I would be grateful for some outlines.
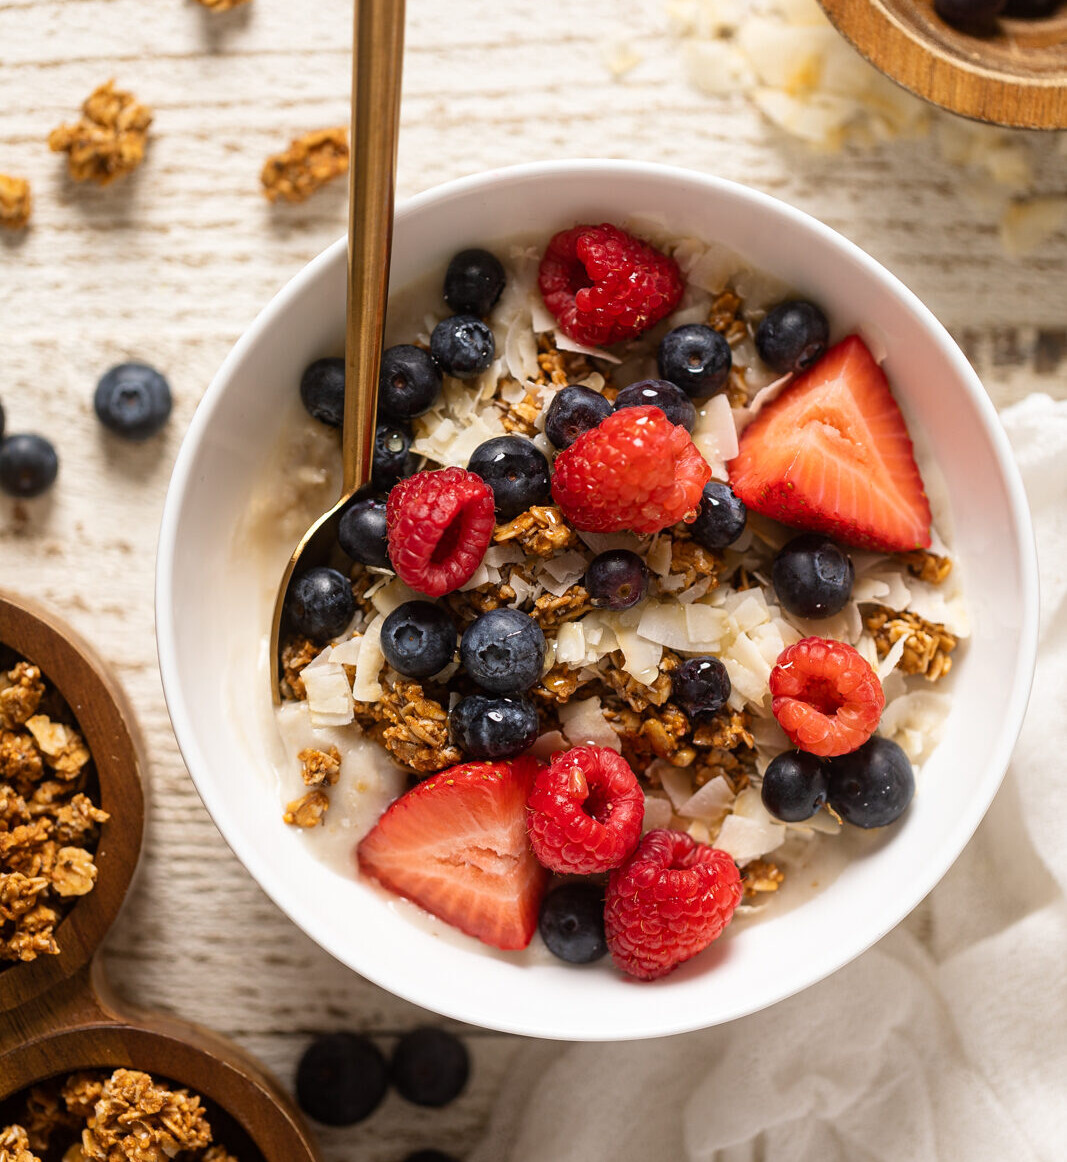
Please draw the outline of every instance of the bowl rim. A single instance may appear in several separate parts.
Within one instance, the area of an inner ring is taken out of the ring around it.
[[[842,968],[896,927],[928,894],[958,858],[987,811],[1003,779],[1023,721],[1035,668],[1038,633],[1038,581],[1036,549],[1026,494],[1007,437],[989,397],[963,353],[937,318],[899,279],[859,247],[812,216],[772,196],[733,181],[676,166],[604,159],[570,159],[527,163],[484,171],[432,187],[404,201],[397,209],[395,224],[431,205],[492,188],[496,196],[531,178],[548,181],[574,176],[628,176],[697,184],[752,202],[802,228],[864,268],[867,274],[884,282],[917,315],[955,369],[989,441],[1014,522],[1013,551],[1019,563],[1021,615],[1015,657],[1018,678],[1002,714],[1002,725],[987,764],[998,775],[988,780],[987,793],[972,797],[957,817],[939,853],[928,860],[920,885],[866,927],[847,954],[818,952],[810,956],[807,969],[756,1002],[738,1001],[712,1023],[722,1023],[759,1011],[814,984]],[[289,887],[282,871],[227,812],[215,790],[210,768],[190,716],[179,671],[177,641],[171,617],[178,525],[200,445],[232,373],[263,334],[284,316],[290,302],[344,253],[347,243],[343,236],[315,257],[283,286],[236,342],[206,390],[181,444],[166,497],[158,541],[156,583],[156,637],[163,689],[178,746],[203,803],[232,851],[280,910],[327,953],[385,990],[443,1016],[506,1033],[565,1040],[621,1040],[670,1035],[708,1026],[700,1015],[576,1036],[573,1029],[532,1024],[521,1011],[491,1022],[432,983],[432,973],[400,992],[390,980],[387,965],[352,955],[328,926],[315,924],[288,905]]]

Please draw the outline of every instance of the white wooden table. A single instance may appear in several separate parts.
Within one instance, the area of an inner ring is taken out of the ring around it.
[[[0,393],[11,430],[40,430],[58,444],[62,472],[52,497],[23,507],[0,501],[0,585],[39,596],[64,614],[112,660],[135,705],[150,751],[151,813],[142,874],[107,947],[111,975],[131,1001],[172,1010],[233,1036],[286,1078],[311,1032],[347,1028],[389,1038],[428,1017],[335,964],[275,909],[232,856],[201,805],[174,744],[158,678],[153,637],[152,586],[156,531],[173,456],[198,399],[232,342],[279,286],[345,228],[345,184],[339,182],[302,207],[270,207],[257,189],[261,162],[300,131],[347,122],[350,0],[260,0],[226,15],[212,15],[188,0],[0,0],[0,171],[31,177],[37,203],[32,227],[22,238],[0,237]],[[745,181],[807,209],[855,240],[903,278],[959,337],[999,405],[1037,389],[1067,395],[1067,235],[1055,235],[1031,258],[1010,261],[1001,251],[992,215],[967,200],[974,176],[947,163],[929,140],[823,156],[788,140],[764,122],[742,93],[708,98],[689,86],[660,0],[512,0],[410,0],[399,173],[401,197],[462,174],[521,161],[595,155],[671,162]],[[475,1140],[517,1042],[467,1029],[475,1064],[470,1090],[447,1111],[423,1111],[392,1097],[369,1121],[349,1131],[322,1135],[328,1158],[390,1162],[423,1145],[461,1154]],[[106,190],[75,187],[43,142],[96,85],[112,75],[157,112],[148,160],[134,177]],[[144,446],[126,446],[101,432],[90,409],[96,377],[126,357],[142,359],[164,370],[176,392],[176,411],[165,435]],[[1036,190],[1067,190],[1067,158],[1051,135],[1035,142]],[[606,66],[610,48],[620,42],[635,47],[643,59],[619,79]]]

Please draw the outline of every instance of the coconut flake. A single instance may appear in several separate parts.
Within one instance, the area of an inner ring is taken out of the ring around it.
[[[677,808],[677,812],[681,817],[706,819],[713,818],[727,810],[734,801],[735,795],[725,778],[720,775],[710,780]]]
[[[715,478],[724,481],[729,479],[726,464],[738,455],[738,436],[737,427],[726,394],[722,393],[713,397],[709,402],[699,408],[692,434],[693,442],[710,467]]]
[[[555,346],[560,350],[581,354],[603,360],[613,364],[621,364],[620,358],[600,348],[588,346],[571,339],[557,329],[554,333]]]
[[[586,556],[578,552],[572,550],[546,560],[538,571],[538,579],[546,590],[559,597],[584,576],[587,566]],[[547,574],[551,581],[544,580]]]
[[[673,813],[670,801],[658,795],[646,794],[642,827],[643,832],[661,828],[669,828]]]
[[[739,865],[743,865],[774,850],[784,842],[787,828],[780,824],[768,824],[731,813],[724,819],[714,846],[730,854]]]
[[[416,593],[398,578],[394,578],[391,582],[376,592],[372,599],[375,608],[379,614],[386,616],[401,605],[409,601],[420,599],[420,595]]]
[[[308,706],[312,725],[316,727],[347,724],[352,721],[354,714],[352,691],[343,665],[327,662],[316,667],[305,667],[301,675],[307,695]]]
[[[649,773],[658,777],[660,783],[670,800],[675,812],[693,796],[692,774],[685,768],[675,767],[663,760],[658,760],[651,765]]]
[[[640,553],[645,549],[647,542],[636,534],[630,533],[615,533],[609,534],[588,532],[577,529],[578,536],[595,555],[611,550],[622,549]]]
[[[357,665],[353,694],[356,700],[363,702],[375,702],[382,696],[382,688],[378,679],[385,660],[380,647],[380,637],[382,625],[386,617],[380,612],[368,625],[364,634]]]
[[[616,625],[615,634],[618,645],[624,655],[624,669],[642,684],[649,685],[657,679],[659,672],[658,668],[662,657],[662,646],[659,642],[650,641],[636,631]]]
[[[569,749],[569,743],[559,731],[549,731],[539,737],[529,751],[533,756],[544,761],[549,761],[555,753]]]
[[[329,661],[335,664],[351,666],[357,666],[362,642],[362,634],[357,634],[333,647],[329,652]]]
[[[621,752],[621,746],[618,736],[604,716],[601,702],[598,697],[594,696],[589,698],[578,700],[573,699],[559,708],[559,715],[562,731],[567,740],[572,746],[589,745],[608,747]]]
[[[556,639],[555,660],[560,663],[577,664],[584,660],[586,653],[586,646],[583,628],[581,621],[573,621],[561,624],[558,629]]]
[[[885,657],[876,668],[879,680],[883,681],[896,667],[903,655],[908,639],[906,634],[900,637],[893,645]]]

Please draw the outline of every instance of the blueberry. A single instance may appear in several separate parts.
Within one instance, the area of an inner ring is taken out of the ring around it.
[[[371,484],[377,491],[387,491],[401,479],[413,475],[418,469],[419,457],[410,450],[414,437],[410,427],[406,422],[383,419],[376,424]]]
[[[724,336],[709,326],[694,323],[677,327],[665,335],[658,350],[657,362],[660,376],[681,388],[694,400],[704,400],[724,390],[728,383],[732,364],[732,352]]]
[[[439,394],[442,384],[441,373],[431,354],[419,347],[404,344],[388,348],[382,353],[378,393],[378,409],[382,416],[397,419],[409,419],[421,414],[431,407]]]
[[[390,1064],[390,1075],[394,1086],[400,1095],[409,1101],[422,1106],[439,1107],[446,1105],[458,1097],[466,1085],[470,1071],[470,1061],[466,1046],[454,1035],[439,1028],[419,1027],[403,1035],[395,1047]]]
[[[385,1059],[375,1044],[365,1037],[349,1033],[338,1033],[317,1037],[305,1051],[298,1065],[296,1076],[296,1097],[305,1113],[319,1123],[331,1126],[347,1126],[366,1119],[381,1103],[388,1087],[388,1070]]]
[[[141,363],[124,363],[110,369],[99,379],[94,396],[94,407],[97,417],[103,425],[116,434],[132,441],[144,440],[159,432],[171,414],[172,401],[170,388],[166,379],[155,369]]]
[[[994,31],[996,17],[1004,10],[1006,0],[935,0],[934,7],[938,15],[948,23],[965,31],[977,34],[984,34]]]
[[[500,608],[481,615],[463,633],[460,648],[460,660],[467,673],[484,689],[497,694],[517,694],[530,688],[540,678],[546,649],[545,637],[540,627],[526,614],[514,609]]]
[[[876,734],[854,752],[831,760],[828,801],[832,809],[846,822],[865,829],[880,827],[894,822],[905,810],[911,801],[915,789],[913,769],[907,756],[897,744]]]
[[[407,1156],[403,1162],[457,1162],[457,1160],[452,1156],[435,1149],[421,1149]]]
[[[388,555],[386,515],[386,502],[382,499],[370,497],[357,500],[344,511],[338,524],[338,542],[342,550],[353,560],[369,566],[391,569],[392,565]]]
[[[550,478],[548,462],[542,452],[529,440],[521,437],[508,435],[491,439],[478,446],[472,454],[466,467],[483,479],[493,490],[496,516],[501,521],[508,521],[534,505],[546,503],[550,496]]]
[[[829,325],[826,316],[818,306],[806,300],[790,300],[773,307],[758,325],[755,342],[760,356],[767,365],[781,374],[804,371],[813,365],[825,352],[829,337]]]
[[[355,612],[355,602],[350,581],[338,570],[326,567],[315,567],[297,578],[292,584],[288,598],[288,610],[294,625],[299,632],[321,645],[338,635],[350,624]]]
[[[446,373],[460,379],[470,379],[486,370],[492,362],[495,354],[495,343],[492,331],[486,323],[472,315],[455,315],[439,322],[431,335],[431,352],[433,357]]]
[[[697,543],[710,550],[724,549],[734,543],[745,529],[747,518],[747,510],[743,501],[737,497],[728,484],[712,480],[704,486],[699,512],[694,522],[687,526],[692,537]]]
[[[786,610],[798,617],[811,618],[829,617],[841,611],[850,599],[854,578],[854,568],[850,557],[831,540],[817,533],[805,533],[793,538],[776,554],[771,571],[772,582],[779,601]]]
[[[449,718],[451,736],[454,742],[469,758],[494,760],[515,757],[530,747],[537,738],[539,727],[537,709],[531,700],[525,696],[507,697],[488,697],[481,695],[471,695],[461,700],[451,711]]]
[[[0,445],[0,488],[11,495],[23,499],[39,496],[51,487],[58,475],[58,457],[52,444],[43,437],[33,434],[19,434],[6,437]]]
[[[674,672],[672,680],[673,697],[691,718],[699,715],[716,713],[726,704],[731,692],[731,682],[725,666],[721,660],[713,656],[703,656],[686,659]]]
[[[584,585],[595,605],[617,610],[630,608],[642,600],[647,592],[648,582],[648,570],[643,560],[634,552],[620,549],[606,551],[597,555],[590,563],[585,576]]]
[[[340,428],[343,422],[345,391],[345,364],[342,358],[331,357],[314,361],[304,370],[300,385],[300,396],[305,409],[314,418],[334,428]]]
[[[546,413],[545,433],[554,447],[561,450],[569,446],[583,433],[595,427],[613,411],[612,404],[602,395],[583,385],[566,386],[555,395]]]
[[[764,775],[762,787],[762,803],[772,815],[785,822],[799,822],[810,818],[827,802],[828,784],[828,771],[825,763],[818,757],[803,751],[794,750],[780,753],[769,764]]]
[[[1042,18],[1052,15],[1060,6],[1063,0],[1009,0],[1003,10],[1003,14],[1010,17],[1027,19]]]
[[[588,963],[603,957],[607,951],[604,922],[605,895],[603,886],[587,881],[571,881],[563,884],[546,895],[541,907],[539,922],[540,933],[549,951],[559,959],[576,964]]]
[[[415,678],[426,678],[436,674],[452,661],[455,653],[457,633],[455,625],[444,609],[427,601],[417,600],[404,603],[392,611],[385,619],[381,629],[380,646],[386,660],[400,674]]]
[[[658,407],[671,423],[681,426],[691,431],[696,421],[696,409],[689,397],[681,388],[665,380],[648,379],[630,385],[619,392],[613,405],[616,411],[629,407],[650,406]]]
[[[461,251],[452,258],[446,271],[443,290],[446,303],[455,313],[482,317],[487,316],[500,297],[505,284],[506,278],[503,266],[493,254],[483,249],[474,248]]]

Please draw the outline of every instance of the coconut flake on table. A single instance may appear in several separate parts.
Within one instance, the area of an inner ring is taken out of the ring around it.
[[[699,407],[692,433],[693,442],[710,467],[714,478],[724,482],[730,480],[726,464],[738,455],[738,435],[735,420],[725,393],[720,393]]]
[[[559,715],[562,732],[571,746],[590,745],[608,747],[617,751],[622,751],[618,735],[604,716],[600,698],[595,696],[579,700],[573,699],[559,707]]]
[[[386,661],[380,647],[380,634],[385,618],[380,612],[369,624],[365,630],[357,664],[355,681],[352,692],[357,701],[366,702],[375,702],[381,697],[383,692],[378,678]]]

